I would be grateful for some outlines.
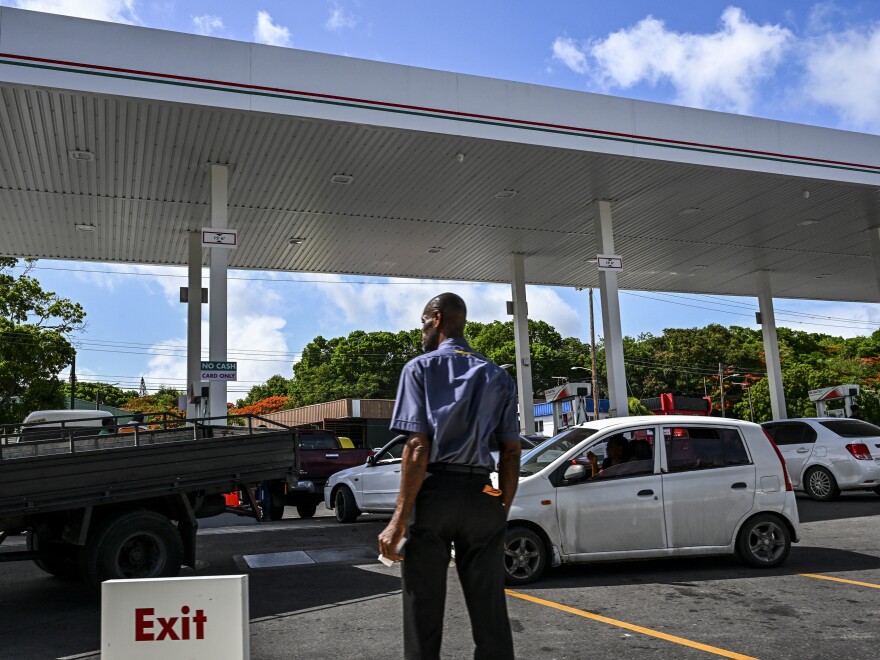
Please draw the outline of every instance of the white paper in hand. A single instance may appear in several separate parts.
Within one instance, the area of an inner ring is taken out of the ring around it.
[[[386,566],[391,567],[395,562],[381,554],[378,556],[378,560]],[[407,541],[407,537],[404,537],[397,546],[396,551],[399,555]]]

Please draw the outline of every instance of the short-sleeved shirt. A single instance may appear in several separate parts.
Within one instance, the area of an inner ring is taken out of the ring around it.
[[[443,340],[437,350],[424,354],[409,361],[402,371],[390,428],[396,432],[425,434],[432,438],[429,462],[456,464],[496,469],[489,447],[489,438],[494,435],[498,442],[519,442],[516,389],[513,380],[506,371],[472,349],[462,337]]]

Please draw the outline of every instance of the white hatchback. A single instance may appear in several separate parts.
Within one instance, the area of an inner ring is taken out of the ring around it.
[[[813,499],[821,501],[834,500],[842,490],[872,490],[880,496],[880,427],[860,420],[833,418],[801,418],[766,423],[762,425],[778,446],[786,462],[794,487],[801,489]]]
[[[608,419],[586,423],[563,432],[523,457],[519,487],[510,511],[504,561],[508,584],[524,584],[538,579],[548,565],[675,556],[737,554],[746,564],[756,567],[774,567],[786,560],[792,541],[797,542],[799,521],[794,495],[782,457],[759,425],[735,420],[681,416],[650,416]]]

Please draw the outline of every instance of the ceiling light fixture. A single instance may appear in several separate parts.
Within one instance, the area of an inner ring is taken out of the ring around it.
[[[691,267],[691,270],[704,270],[708,268],[708,265],[702,264],[698,264]]]
[[[97,229],[95,225],[88,224],[84,224],[75,224],[75,229],[79,231],[87,232],[91,232]]]
[[[830,277],[830,274],[820,274],[815,276],[815,279],[821,279],[825,278]]]
[[[679,215],[691,215],[700,212],[702,209],[698,207],[687,207],[689,208],[682,209],[679,213]]]
[[[353,181],[353,176],[340,174],[336,174],[330,177],[330,182],[334,184],[345,185],[350,185]]]
[[[800,226],[808,226],[813,225],[819,223],[819,220],[815,219],[809,219],[801,221],[797,224]]]
[[[94,160],[94,156],[91,152],[80,150],[73,150],[69,152],[69,157],[74,160],[83,161],[90,161]]]
[[[803,189],[802,194],[803,199],[807,199],[810,197],[811,193],[809,190],[804,190]]]
[[[301,245],[304,241],[306,239],[299,237],[292,237],[288,239],[288,244],[291,246],[297,246]]]
[[[465,161],[465,154],[460,152],[461,153],[457,153],[455,159],[456,157],[457,162],[462,163]]]
[[[426,250],[427,253],[432,254],[437,254],[443,251],[445,248],[437,246],[433,246]]]
[[[513,197],[517,195],[519,191],[506,189],[499,192],[495,194],[495,198],[500,199],[508,199]]]

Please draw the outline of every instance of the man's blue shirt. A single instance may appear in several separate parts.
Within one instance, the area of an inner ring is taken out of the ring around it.
[[[515,384],[508,373],[483,356],[473,351],[462,337],[443,340],[438,349],[415,358],[406,364],[401,374],[395,407],[391,422],[391,429],[403,433],[423,433],[432,438],[429,463],[450,463],[496,469],[489,448],[489,439],[494,435],[498,442],[519,441]]]

